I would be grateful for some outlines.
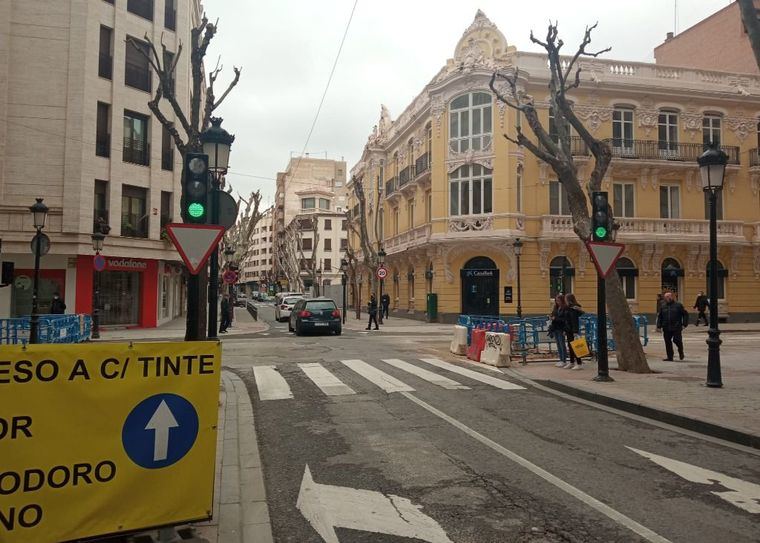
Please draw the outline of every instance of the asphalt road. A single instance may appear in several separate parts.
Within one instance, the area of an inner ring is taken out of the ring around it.
[[[405,334],[384,335],[345,330],[342,336],[295,337],[287,332],[287,324],[274,323],[267,336],[224,340],[225,364],[245,380],[253,402],[274,536],[277,542],[504,542],[760,542],[760,454],[641,422],[540,391],[500,373],[463,364],[432,365],[422,359],[445,359],[446,338]],[[482,382],[450,370],[461,367],[498,382]],[[273,319],[272,308],[261,308],[260,318]],[[386,532],[408,535],[416,531],[418,538],[390,535]]]

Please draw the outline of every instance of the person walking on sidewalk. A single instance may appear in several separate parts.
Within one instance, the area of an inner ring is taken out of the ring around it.
[[[564,294],[558,294],[555,298],[555,302],[550,316],[551,322],[549,328],[549,335],[555,339],[559,360],[556,364],[557,367],[563,367],[567,362],[567,346],[565,343],[566,322],[560,312],[564,312],[567,308]]]
[[[230,324],[230,316],[231,308],[229,296],[228,294],[224,294],[221,303],[221,308],[220,315],[221,319],[219,333],[227,333],[227,329]]]
[[[580,358],[576,356],[571,344],[580,330],[580,317],[583,313],[581,307],[573,293],[569,293],[565,295],[566,309],[560,313],[565,323],[567,345],[570,357],[570,361],[562,367],[568,369],[578,370],[582,369],[582,362]]]
[[[709,325],[705,312],[709,304],[708,299],[702,290],[697,297],[693,308],[697,310],[698,314],[695,326],[699,326],[700,319],[704,319],[705,327]]]
[[[375,295],[371,294],[370,300],[368,304],[368,308],[369,320],[366,330],[370,330],[373,322],[375,326],[374,330],[379,330],[378,322],[377,318],[378,304]]]
[[[381,297],[381,318],[385,319],[389,318],[389,313],[390,297],[388,293],[384,293]]]
[[[663,361],[673,361],[674,354],[673,349],[673,342],[677,346],[680,360],[684,360],[684,352],[682,334],[682,330],[688,326],[688,313],[680,302],[674,300],[672,293],[668,292],[664,295],[665,303],[659,311],[656,323],[656,329],[662,331],[664,338],[667,356]]]
[[[58,292],[54,293],[50,311],[51,314],[64,314],[66,309],[66,304],[61,298]]]

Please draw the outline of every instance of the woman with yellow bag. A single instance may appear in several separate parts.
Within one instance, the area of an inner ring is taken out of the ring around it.
[[[562,367],[568,369],[578,370],[582,369],[582,363],[581,359],[576,351],[573,347],[573,343],[575,339],[575,335],[579,333],[580,329],[580,317],[583,313],[581,307],[573,293],[568,293],[565,297],[567,306],[563,311],[563,319],[566,325],[566,335],[570,357],[570,361]]]

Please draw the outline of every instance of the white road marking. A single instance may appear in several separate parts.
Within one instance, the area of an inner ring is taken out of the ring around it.
[[[437,522],[420,511],[421,507],[412,503],[409,499],[393,495],[387,495],[374,491],[335,486],[316,483],[313,479],[308,465],[306,465],[297,502],[297,507],[326,543],[340,543],[334,529],[338,527],[377,533],[395,535],[400,537],[413,538],[431,543],[452,543],[445,532]]]
[[[495,442],[411,394],[402,391],[404,396],[426,410],[442,419],[488,447],[532,472],[546,481],[581,501],[619,524],[624,526],[648,541],[654,543],[671,543],[669,540],[598,500],[543,469],[528,460]]]
[[[630,450],[646,458],[685,479],[691,482],[709,485],[718,484],[731,490],[718,492],[712,491],[711,493],[750,513],[760,514],[760,485],[752,483],[717,472],[698,467],[687,463],[626,446]]]
[[[435,366],[464,376],[483,383],[505,390],[513,390],[524,389],[526,388],[505,380],[493,377],[465,368],[449,363],[444,362],[436,358],[421,358],[422,361]]]
[[[261,401],[269,400],[288,399],[294,398],[289,386],[280,373],[276,370],[275,366],[253,366],[253,370],[256,383]]]
[[[372,366],[361,360],[355,359],[350,360],[342,360],[341,362],[348,367],[363,377],[384,390],[388,393],[395,392],[413,392],[414,389],[390,375]]]
[[[302,363],[298,365],[311,381],[322,390],[325,395],[331,396],[355,394],[355,391],[342,382],[319,363]]]
[[[455,389],[468,390],[470,388],[455,381],[422,368],[420,368],[402,360],[398,359],[381,359],[386,363],[419,377],[429,382],[450,390]]]

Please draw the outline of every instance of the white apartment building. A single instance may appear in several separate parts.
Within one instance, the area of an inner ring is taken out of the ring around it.
[[[242,267],[242,277],[240,281],[245,287],[248,294],[255,292],[266,292],[269,286],[273,264],[273,208],[271,207],[264,212],[258,224],[254,229],[250,242],[250,248],[249,253]]]
[[[183,271],[179,257],[161,231],[166,223],[179,218],[181,183],[181,161],[167,132],[147,108],[158,83],[145,58],[127,40],[128,36],[141,40],[147,34],[156,43],[163,42],[169,52],[177,51],[180,43],[186,44],[175,73],[177,97],[189,111],[191,70],[189,57],[190,29],[202,19],[200,0],[59,0],[53,1],[5,0],[0,3],[0,231],[4,261],[15,262],[13,285],[0,290],[0,317],[26,315],[31,311],[31,280],[34,262],[29,245],[34,233],[29,206],[41,197],[50,210],[44,231],[52,240],[50,252],[41,259],[40,312],[47,312],[53,292],[61,293],[71,313],[92,313],[94,274],[91,234],[98,221],[111,225],[103,248],[107,268],[99,273],[102,325],[155,326],[181,314],[184,300]],[[161,104],[167,118],[175,118],[167,104]]]
[[[274,276],[282,289],[292,282],[287,270],[278,265],[278,251],[282,251],[286,228],[295,220],[301,233],[301,248],[304,258],[301,264],[300,274],[306,288],[313,288],[315,278],[308,270],[312,261],[316,260],[316,269],[320,270],[322,285],[340,284],[340,261],[345,255],[347,235],[345,216],[347,198],[346,162],[307,156],[292,157],[286,170],[277,174],[277,186],[274,211]],[[316,220],[317,239],[315,244],[312,220]]]

